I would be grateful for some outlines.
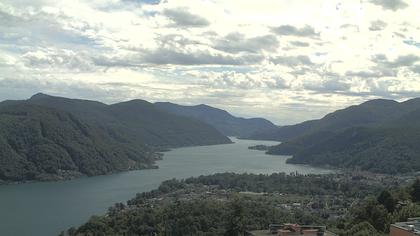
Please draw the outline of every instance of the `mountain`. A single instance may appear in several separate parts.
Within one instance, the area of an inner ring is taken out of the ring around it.
[[[355,168],[377,172],[390,173],[398,173],[416,171],[420,171],[420,99],[414,99],[400,103],[388,100],[372,100],[357,106],[352,106],[348,108],[334,112],[317,121],[312,121],[312,127],[292,138],[285,140],[282,144],[272,147],[268,150],[268,154],[294,155],[288,162],[290,163],[301,164],[324,165],[347,168]],[[302,124],[297,124],[294,128],[302,127]]]
[[[399,127],[355,127],[347,129],[314,142],[308,146],[304,146],[293,153],[293,158],[289,159],[287,163],[302,164],[307,164],[323,166],[332,166],[342,168],[347,168],[365,170],[374,172],[394,174],[420,171],[420,127],[401,126]],[[270,153],[281,153],[283,147],[279,146],[270,150]]]
[[[153,104],[143,100],[134,100],[108,105],[99,102],[50,96],[43,94],[37,94],[30,98],[29,102],[35,104],[68,112],[84,120],[95,123],[101,128],[105,129],[117,138],[122,140],[146,144],[151,146],[166,147],[173,147],[203,145],[222,144],[231,142],[228,138],[209,125],[199,121],[181,116],[174,115],[159,109]]]
[[[28,100],[20,101],[5,101],[0,103],[0,181],[52,180],[105,174],[128,170],[148,168],[155,168],[155,161],[161,157],[155,151],[163,147],[171,147],[218,144],[231,142],[228,138],[209,125],[196,120],[178,116],[161,111],[152,104],[145,101],[137,100],[109,105],[98,102],[49,96],[44,94],[37,94]]]
[[[218,130],[225,135],[230,136],[238,136],[236,137],[248,136],[255,132],[263,130],[272,130],[278,128],[274,124],[267,120],[262,118],[251,118],[249,119],[236,117],[223,110],[209,106],[203,104],[194,106],[185,106],[171,103],[167,102],[158,102],[154,104],[160,109],[167,112],[178,115],[193,118],[209,124],[214,127]]]
[[[25,101],[0,103],[0,180],[9,181],[42,180],[69,178],[84,175],[90,176],[134,169],[151,168],[158,157],[151,149],[141,144],[135,145],[128,143],[120,142],[103,130],[90,123],[83,121],[68,113],[32,104]]]
[[[322,130],[333,130],[351,127],[361,125],[369,125],[382,122],[396,118],[401,115],[410,110],[409,106],[405,107],[401,106],[398,102],[390,100],[380,99],[376,100],[371,100],[356,106],[351,106],[347,108],[333,112],[318,120],[313,120],[300,123],[295,125],[283,126],[273,130],[254,133],[254,134],[246,138],[255,139],[285,141],[293,139],[297,137]]]

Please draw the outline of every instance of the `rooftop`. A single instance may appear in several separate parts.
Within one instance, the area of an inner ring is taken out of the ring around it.
[[[336,236],[335,234],[326,230],[326,226],[306,225],[292,224],[286,223],[288,224],[270,224],[268,230],[258,230],[247,232],[250,234],[248,235],[257,236],[276,235],[279,233],[293,233],[293,235],[312,235],[317,234],[317,236],[319,232],[323,232],[322,236]]]
[[[409,218],[407,222],[398,222],[394,224],[392,224],[392,226],[409,231],[416,235],[420,235],[420,218]]]
[[[256,230],[254,231],[249,231],[250,235],[255,236],[273,236],[273,235],[269,230]],[[324,236],[337,236],[337,235],[331,232],[327,231],[325,231],[324,234]],[[274,236],[276,235],[274,233],[274,235]]]

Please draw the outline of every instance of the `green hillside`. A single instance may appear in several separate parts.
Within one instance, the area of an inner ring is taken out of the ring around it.
[[[320,131],[341,129],[350,127],[377,124],[395,119],[416,108],[420,108],[417,103],[413,104],[402,105],[395,101],[380,99],[375,100],[371,100],[356,106],[351,106],[347,108],[335,111],[318,120],[313,120],[307,121],[294,125],[283,126],[275,129],[257,132],[246,138],[255,139],[283,141],[287,141],[301,136]]]
[[[156,154],[155,150],[168,147],[173,147],[230,143],[231,141],[212,127],[202,122],[195,120],[170,114],[157,109],[152,104],[145,101],[137,100],[111,105],[107,105],[99,102],[55,97],[42,94],[38,94],[25,101],[6,101],[0,103],[0,181],[54,180],[105,174],[128,170],[148,168],[155,168],[155,160],[160,159],[160,154]]]
[[[0,179],[7,181],[42,180],[69,178],[85,175],[90,176],[134,169],[149,168],[153,166],[154,162],[159,156],[153,153],[150,149],[143,145],[136,145],[118,141],[106,132],[89,123],[80,120],[71,114],[31,104],[23,101],[17,102],[3,102],[0,106]]]
[[[293,155],[288,161],[290,163],[340,167],[345,168],[351,168],[386,173],[400,173],[420,171],[420,105],[417,98],[403,103],[399,103],[390,101],[376,100],[329,114],[320,121],[317,128],[292,139],[286,141],[279,145],[272,147],[268,150],[268,154]]]
[[[107,130],[118,139],[127,140],[138,143],[142,143],[153,146],[166,147],[173,147],[230,143],[229,139],[212,127],[202,122],[192,119],[168,113],[160,110],[151,103],[141,100],[135,100],[109,105],[93,101],[55,97],[43,94],[36,94],[28,102],[40,105],[65,111],[70,113],[86,121],[93,122],[100,127]]]

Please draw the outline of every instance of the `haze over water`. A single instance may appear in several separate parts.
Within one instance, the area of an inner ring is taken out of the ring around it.
[[[158,162],[159,169],[124,172],[112,175],[84,178],[68,181],[34,183],[0,186],[0,235],[41,236],[58,235],[60,231],[81,224],[94,214],[104,214],[109,207],[118,202],[124,202],[134,197],[136,193],[151,190],[157,187],[162,181],[173,178],[184,178],[221,172],[252,173],[260,173],[267,174],[278,172],[292,173],[296,171],[303,174],[310,173],[329,173],[329,170],[300,165],[285,164],[288,157],[265,155],[262,151],[249,150],[248,146],[260,144],[273,145],[277,142],[246,140],[240,140],[233,138],[234,144],[180,148],[165,153],[163,160]]]

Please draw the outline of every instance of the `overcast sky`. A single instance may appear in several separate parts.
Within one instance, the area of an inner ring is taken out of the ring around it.
[[[194,0],[188,1],[124,0],[0,0],[0,100],[11,99],[25,99],[37,92],[69,97],[93,99],[109,103],[138,98],[150,101],[168,101],[183,104],[207,104],[225,109],[236,115],[248,117],[263,116],[278,124],[289,124],[320,117],[334,110],[375,98],[395,99],[400,101],[420,95],[420,1],[416,0],[318,0],[260,0],[256,1],[240,0]]]

